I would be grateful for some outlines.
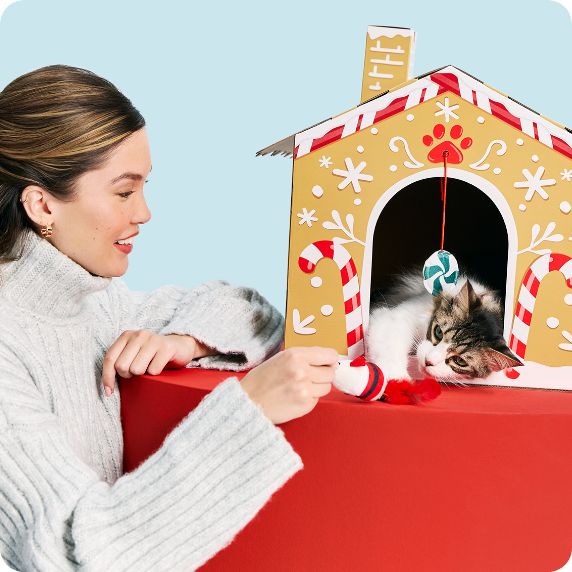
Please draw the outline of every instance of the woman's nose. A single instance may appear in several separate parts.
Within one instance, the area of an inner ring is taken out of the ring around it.
[[[151,212],[149,208],[145,199],[143,199],[143,203],[142,208],[137,209],[136,217],[139,224],[143,224],[148,222],[151,218]]]

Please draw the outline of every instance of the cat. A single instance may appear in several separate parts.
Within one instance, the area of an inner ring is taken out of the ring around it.
[[[408,367],[410,354],[416,355],[421,376],[462,384],[462,380],[480,378],[485,378],[493,372],[523,364],[508,347],[502,335],[503,309],[500,301],[493,291],[472,278],[460,276],[453,294],[442,293],[434,297],[424,289],[420,271],[402,275],[395,289],[376,302],[373,296],[368,329],[366,333],[366,359],[378,365],[382,370],[386,379],[412,380]]]

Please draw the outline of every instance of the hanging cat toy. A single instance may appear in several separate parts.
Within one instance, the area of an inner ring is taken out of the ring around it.
[[[415,404],[434,399],[440,395],[441,391],[440,384],[434,379],[429,377],[417,381],[386,379],[381,368],[377,364],[366,361],[364,354],[352,360],[344,360],[340,362],[334,378],[334,386],[345,393],[352,395],[366,401],[374,401],[379,400],[395,404]],[[423,283],[428,292],[435,296],[439,295],[444,292],[454,294],[459,276],[459,267],[454,255],[444,249],[447,188],[447,158],[450,152],[443,150],[443,176],[440,182],[442,208],[441,233],[440,248],[425,261],[422,274]]]

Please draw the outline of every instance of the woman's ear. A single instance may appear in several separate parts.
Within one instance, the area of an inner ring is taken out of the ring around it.
[[[45,224],[53,222],[53,214],[50,207],[51,197],[47,191],[38,185],[27,185],[21,193],[20,201],[26,201],[22,203],[30,219],[34,222],[39,225]]]

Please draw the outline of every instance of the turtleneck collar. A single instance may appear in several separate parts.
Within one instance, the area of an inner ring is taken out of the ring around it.
[[[28,229],[22,235],[20,244],[16,248],[16,255],[22,249],[22,257],[18,260],[0,265],[0,294],[18,306],[40,315],[63,318],[76,316],[82,310],[84,298],[89,294],[107,288],[112,278],[96,276],[92,274],[33,231]]]

